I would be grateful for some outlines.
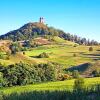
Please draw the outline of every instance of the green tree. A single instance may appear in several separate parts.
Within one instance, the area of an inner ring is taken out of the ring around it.
[[[11,44],[9,48],[10,48],[11,52],[11,54],[16,54],[16,52],[20,51],[21,47],[19,43],[17,42],[15,42]]]

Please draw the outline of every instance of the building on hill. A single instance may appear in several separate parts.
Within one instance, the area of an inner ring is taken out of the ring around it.
[[[40,17],[39,21],[40,23],[44,23],[44,18],[42,17]]]

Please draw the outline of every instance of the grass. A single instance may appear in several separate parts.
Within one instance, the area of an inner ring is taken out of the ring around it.
[[[25,92],[20,94],[16,93],[13,93],[9,95],[1,94],[1,96],[2,100],[34,100],[32,99],[37,100],[100,100],[100,96],[99,94],[100,90],[100,86],[95,86],[95,87],[91,87],[91,89],[86,88],[88,89],[86,90],[82,90],[68,91],[37,91]],[[95,90],[93,89],[95,88]]]
[[[83,45],[75,47],[73,46],[73,42],[69,43],[71,41],[66,41],[58,37],[53,38],[57,41],[59,41],[63,44],[58,44],[54,43],[56,44],[46,45],[40,46],[36,48],[31,49],[30,51],[26,51],[25,54],[26,55],[23,55],[20,53],[14,56],[15,55],[11,55],[9,60],[6,60],[0,59],[0,63],[1,62],[5,65],[7,65],[15,63],[22,61],[22,62],[31,63],[45,63],[51,61],[51,62],[55,62],[61,64],[64,68],[68,68],[70,67],[79,65],[85,63],[91,62],[95,62],[95,59],[100,60],[100,55],[99,57],[100,51],[98,50],[100,50],[99,46],[93,46],[93,49],[95,49],[91,52],[89,52],[89,46],[81,46]],[[44,52],[49,53],[49,58],[37,58],[35,57],[42,53]],[[72,55],[76,54],[77,56],[75,57]]]
[[[68,80],[62,81],[54,82],[40,83],[31,85],[21,86],[12,87],[6,88],[1,88],[0,91],[4,93],[5,94],[10,94],[15,92],[20,93],[24,92],[37,91],[47,91],[45,90],[50,91],[65,91],[66,90],[71,91],[73,88],[74,83],[74,79],[70,80]],[[96,77],[98,78],[85,78],[85,86],[87,86],[87,87],[92,85],[95,84],[100,84],[100,77]]]
[[[21,61],[23,62],[30,63],[45,63],[49,62],[49,61],[58,63],[62,65],[63,65],[64,68],[66,68],[79,65],[85,63],[91,62],[95,62],[97,60],[93,59],[96,58],[99,62],[100,58],[100,55],[99,57],[100,51],[98,50],[100,50],[99,46],[93,46],[93,49],[95,49],[91,52],[88,51],[89,47],[90,46],[79,46],[75,47],[71,45],[63,44],[53,44],[49,45],[46,45],[40,46],[36,48],[34,48],[30,51],[26,51],[24,56],[21,52],[16,54],[17,55],[11,55],[9,60],[6,60],[0,59],[0,62],[5,65],[8,65],[13,63],[17,63]],[[41,83],[29,85],[23,86],[10,87],[6,88],[1,88],[0,91],[4,93],[5,94],[11,94],[17,92],[18,94],[26,92],[37,91],[64,91],[68,90],[69,91],[73,90],[74,80],[75,79],[69,80],[54,82]],[[97,83],[100,84],[100,77],[96,77],[98,78],[85,78],[85,86],[87,86],[87,87]],[[42,53],[44,52],[49,53],[50,58],[37,58],[35,57]],[[72,55],[74,54],[78,55],[75,57]]]
[[[64,45],[65,46],[61,45],[46,45],[44,46],[38,47],[34,49],[31,51],[26,51],[26,55],[31,57],[34,58],[34,57],[39,55],[39,54],[44,52],[49,53],[50,53],[49,56],[51,57],[47,58],[42,58],[39,60],[43,60],[48,62],[49,61],[50,61],[62,64],[64,67],[65,68],[73,66],[75,66],[85,63],[92,62],[96,61],[94,59],[94,57],[98,59],[99,57],[100,59],[100,56],[97,56],[95,55],[100,53],[100,51],[96,51],[99,49],[99,46],[94,46],[94,48],[93,46],[94,50],[95,51],[91,52],[88,51],[89,47],[90,46],[78,46],[76,47]],[[73,57],[73,53],[74,54],[78,55],[75,57]]]

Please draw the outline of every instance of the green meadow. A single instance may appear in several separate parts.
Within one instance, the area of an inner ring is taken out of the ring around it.
[[[69,91],[73,90],[74,83],[75,79],[71,79],[71,80],[60,81],[54,82],[41,83],[29,85],[23,86],[10,87],[6,88],[1,88],[0,91],[5,94],[8,95],[6,94],[18,93],[19,94],[23,92],[38,91],[47,91],[45,90],[50,91]],[[87,87],[91,87],[93,85],[100,84],[100,77],[96,77],[98,78],[85,78],[85,86]]]
[[[94,62],[94,58],[98,60],[99,58],[100,60],[100,57],[98,55],[100,52],[99,50],[98,52],[99,46],[94,46],[94,48],[93,46],[94,50],[93,52],[89,52],[89,46],[79,46],[75,47],[73,46],[69,46],[66,44],[60,45],[56,45],[56,44],[54,45],[47,45],[39,47],[36,48],[30,51],[26,51],[25,54],[30,57],[33,58],[37,59],[36,56],[37,56],[42,53],[44,52],[48,53],[50,57],[48,58],[38,58],[38,59],[44,61],[48,61],[46,62],[50,61],[54,62],[59,63],[65,67],[63,68],[67,68],[72,66],[76,66],[81,64],[90,62]],[[72,56],[75,54],[76,54],[76,57]]]

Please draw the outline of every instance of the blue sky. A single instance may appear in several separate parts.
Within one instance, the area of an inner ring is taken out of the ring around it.
[[[56,28],[59,28],[65,31],[65,32],[69,32],[73,34],[77,34],[79,36],[85,37],[90,39],[94,39],[98,41],[100,41],[100,4],[100,0],[0,0],[0,34],[4,34],[12,30],[14,30],[29,22],[34,22],[38,21],[39,17],[42,16],[45,18],[45,22],[50,26],[52,26]]]

